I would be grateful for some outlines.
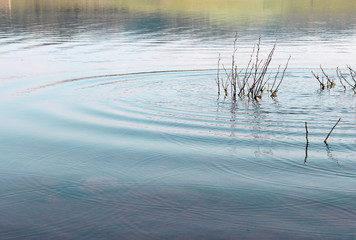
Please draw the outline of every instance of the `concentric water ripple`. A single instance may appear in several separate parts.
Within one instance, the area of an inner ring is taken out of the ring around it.
[[[227,155],[245,158],[257,165],[289,171],[300,171],[299,166],[305,156],[305,136],[304,121],[309,122],[310,142],[307,150],[310,163],[302,166],[311,168],[313,160],[318,163],[313,169],[317,175],[323,172],[337,174],[344,164],[353,164],[353,155],[355,147],[355,99],[352,94],[342,92],[338,89],[319,93],[316,83],[307,78],[302,78],[305,73],[295,70],[284,84],[277,99],[272,99],[267,96],[260,102],[254,102],[244,98],[234,103],[229,99],[218,98],[214,82],[214,71],[181,71],[130,74],[91,77],[79,79],[67,80],[34,89],[39,90],[29,94],[30,99],[35,95],[38,102],[31,104],[31,114],[35,116],[36,121],[31,122],[33,130],[39,126],[51,138],[88,142],[100,145],[118,145],[136,151],[155,151],[164,154],[173,153],[223,156]],[[331,137],[329,146],[322,142],[339,116],[343,120]],[[352,172],[344,168],[340,174],[354,178],[353,168]],[[263,161],[256,161],[260,157]]]
[[[25,86],[11,98],[10,106],[0,105],[7,113],[3,120],[7,127],[1,130],[6,139],[2,140],[3,150],[10,160],[2,167],[2,174],[13,177],[14,181],[0,195],[2,203],[1,212],[6,215],[23,204],[29,204],[34,207],[12,214],[6,227],[21,228],[17,233],[16,238],[30,238],[47,237],[54,234],[56,238],[86,238],[123,236],[128,239],[137,238],[144,239],[181,237],[183,228],[187,238],[219,237],[218,232],[223,231],[226,239],[238,234],[247,237],[283,238],[309,236],[319,238],[345,238],[355,235],[356,209],[353,204],[356,191],[356,169],[355,165],[356,133],[355,96],[338,88],[320,92],[317,84],[305,71],[292,69],[284,82],[277,98],[273,99],[266,94],[260,102],[241,99],[235,102],[217,95],[214,79],[216,72],[211,70],[191,71],[171,71],[86,77],[53,82],[47,85]],[[330,137],[328,146],[322,142],[339,117],[343,118]],[[309,143],[306,147],[304,124],[307,120],[309,129]],[[31,232],[17,223],[17,219],[25,219],[32,216],[23,223]]]

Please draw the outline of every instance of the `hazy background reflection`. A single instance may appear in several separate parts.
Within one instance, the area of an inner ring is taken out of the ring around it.
[[[92,0],[86,1],[0,0],[0,63],[2,67],[1,79],[28,77],[50,76],[54,78],[70,75],[78,76],[102,73],[150,71],[154,70],[215,68],[219,52],[226,59],[230,58],[234,33],[237,32],[239,37],[239,51],[241,64],[245,64],[253,45],[261,35],[267,47],[278,38],[277,58],[286,59],[288,55],[292,55],[291,67],[318,67],[320,63],[325,67],[345,66],[352,63],[356,50],[356,19],[355,15],[356,3],[351,0],[302,0],[298,1],[288,0],[239,0],[175,1],[169,0],[147,1],[137,1]]]

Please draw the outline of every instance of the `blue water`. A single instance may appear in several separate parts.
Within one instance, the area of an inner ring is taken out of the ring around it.
[[[12,5],[12,15],[5,7],[1,12],[0,35],[0,120],[0,239],[353,239],[356,235],[356,113],[356,96],[350,87],[344,90],[336,76],[335,70],[338,65],[348,78],[346,64],[354,66],[356,18],[352,16],[337,16],[338,21],[347,23],[333,26],[327,19],[306,20],[297,18],[295,25],[283,23],[272,25],[269,31],[251,21],[251,28],[242,24],[224,29],[210,26],[204,15],[188,15],[177,21],[169,14],[151,13],[150,17],[138,14],[102,12],[89,14],[82,9],[82,21],[74,20],[75,12],[55,11],[60,17],[56,18],[49,13],[25,12],[26,19]],[[276,38],[279,42],[271,67],[273,71],[292,54],[290,66],[276,98],[272,98],[266,93],[261,100],[255,101],[245,97],[234,101],[229,97],[218,96],[215,82],[218,53],[229,66],[235,30],[239,30],[238,52],[239,66],[244,67],[247,63],[253,46],[262,35],[261,55],[266,56]],[[310,70],[320,73],[319,64],[324,64],[327,73],[337,82],[335,88],[321,91]],[[339,118],[341,118],[325,145],[324,139]],[[305,135],[305,122],[308,122],[309,142],[307,146]],[[297,28],[308,23],[311,28]],[[210,30],[200,31],[202,26]]]

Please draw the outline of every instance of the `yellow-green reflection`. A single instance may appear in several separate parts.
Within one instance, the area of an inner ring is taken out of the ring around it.
[[[317,15],[321,16],[325,15],[330,16],[344,17],[355,12],[356,8],[356,1],[350,0],[250,0],[129,0],[89,0],[83,1],[63,0],[59,1],[37,0],[0,0],[0,9],[14,13],[23,14],[34,11],[38,12],[47,11],[70,10],[76,11],[93,12],[108,9],[119,11],[127,11],[130,13],[137,13],[141,12],[148,13],[189,14],[201,14],[209,16],[213,19],[222,15],[231,20],[237,17],[246,16],[256,17],[266,15],[296,15],[294,14],[313,16]]]

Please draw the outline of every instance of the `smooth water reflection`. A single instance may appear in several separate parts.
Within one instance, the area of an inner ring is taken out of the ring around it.
[[[54,77],[91,75],[95,73],[148,71],[157,70],[215,68],[218,52],[228,60],[231,53],[231,47],[234,33],[238,32],[241,59],[248,58],[251,45],[255,43],[260,35],[267,45],[279,39],[278,60],[284,59],[291,53],[293,67],[316,67],[320,64],[326,67],[344,66],[352,63],[355,52],[355,19],[354,12],[356,8],[354,1],[282,1],[278,0],[266,1],[181,1],[160,1],[153,3],[149,1],[58,1],[60,2],[1,0],[0,42],[1,65],[6,72],[2,74],[1,79],[37,77],[50,75]],[[15,68],[21,63],[21,71]]]
[[[168,1],[44,1],[0,0],[0,108],[1,116],[0,139],[0,185],[0,239],[7,239],[225,239],[352,239],[356,233],[355,181],[356,117],[355,96],[350,88],[345,92],[338,83],[335,89],[320,91],[309,70],[323,64],[328,74],[336,79],[334,68],[354,64],[356,23],[354,1],[293,1],[271,0],[241,1]],[[239,34],[238,48],[239,67],[247,64],[253,45],[261,34],[263,42],[260,56],[265,56],[277,38],[278,44],[272,66],[276,67],[292,54],[292,62],[276,99],[270,99],[267,94],[260,103],[241,98],[236,102],[217,96],[214,79],[216,66],[218,53],[222,54],[224,63],[229,66],[235,30]],[[339,117],[343,119],[330,137],[328,146],[322,142]],[[309,142],[306,157],[305,120],[309,129]]]

